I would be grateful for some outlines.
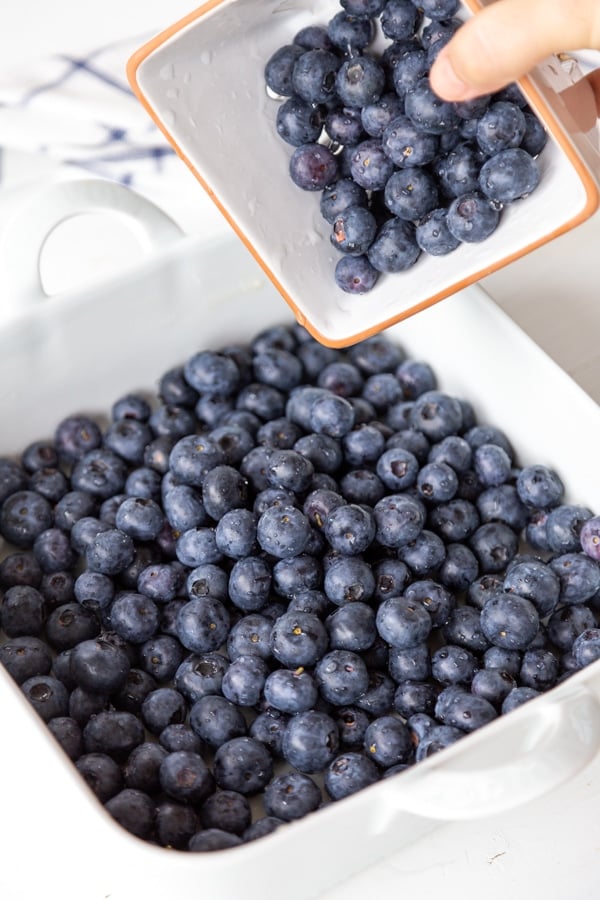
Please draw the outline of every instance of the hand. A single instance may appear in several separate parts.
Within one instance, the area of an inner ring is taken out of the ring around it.
[[[430,72],[431,88],[445,100],[459,101],[494,92],[524,75],[538,63],[552,53],[595,48],[600,50],[600,3],[596,0],[498,0],[473,16],[463,25],[439,54]],[[600,114],[600,69],[588,76]]]

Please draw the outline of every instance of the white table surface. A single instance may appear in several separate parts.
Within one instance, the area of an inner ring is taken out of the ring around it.
[[[600,757],[572,782],[524,808],[488,819],[445,826],[378,867],[352,879],[327,895],[327,900],[361,900],[387,896],[442,897],[452,900],[484,897],[488,900],[503,900],[508,896],[538,900],[593,900],[600,891]],[[598,285],[600,278],[600,217],[598,213],[584,225],[484,280],[483,287],[538,343],[596,399],[600,401],[600,308]],[[17,3],[4,3],[0,41],[0,81],[13,67],[56,51],[76,54],[121,38],[158,32],[194,8],[193,2],[170,0],[169,4],[155,0],[105,0],[100,4],[77,3],[73,0],[55,0],[50,6],[40,0],[21,0]],[[198,229],[215,225],[214,210],[201,188],[190,181],[190,198],[198,208]]]

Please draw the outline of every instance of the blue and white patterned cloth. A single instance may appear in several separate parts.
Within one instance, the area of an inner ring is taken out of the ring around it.
[[[94,50],[79,57],[57,54],[0,76],[0,190],[12,187],[10,159],[18,155],[36,171],[36,164],[57,167],[58,175],[87,174],[110,179],[124,184],[149,197],[173,217],[185,231],[194,233],[206,227],[206,216],[217,227],[222,226],[221,219],[207,199],[203,190],[154,124],[129,87],[125,69],[128,58],[149,36],[140,36]]]

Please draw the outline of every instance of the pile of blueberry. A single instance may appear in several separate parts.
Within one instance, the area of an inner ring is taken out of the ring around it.
[[[504,207],[530,194],[539,184],[540,174],[536,159],[547,141],[547,134],[516,85],[465,103],[444,103],[430,88],[428,74],[434,59],[462,22],[456,16],[460,0],[341,0],[342,9],[325,25],[306,26],[287,44],[275,51],[265,64],[265,81],[270,94],[280,100],[275,124],[280,137],[294,148],[289,167],[291,178],[300,189],[320,192],[320,212],[331,228],[330,242],[342,254],[335,268],[335,282],[345,292],[362,294],[373,288],[381,273],[403,272],[415,264],[422,253],[442,257],[462,244],[485,241],[497,228]],[[372,48],[376,40],[385,47],[380,54]]]
[[[126,830],[157,845],[189,851],[218,850],[254,839],[421,761],[557,684],[600,656],[600,518],[587,508],[565,503],[560,476],[543,465],[520,466],[505,432],[476,421],[471,403],[442,392],[430,364],[409,358],[385,336],[372,337],[344,351],[323,347],[296,325],[269,327],[248,343],[199,352],[160,378],[156,397],[128,393],[113,404],[109,424],[75,413],[59,423],[52,439],[33,442],[16,458],[0,458],[0,533],[5,543],[0,568],[0,660],[103,805]]]

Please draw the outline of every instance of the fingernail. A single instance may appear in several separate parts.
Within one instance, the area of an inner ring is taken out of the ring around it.
[[[475,90],[458,77],[452,65],[449,55],[442,52],[438,56],[430,72],[433,89],[444,99],[450,101],[460,101],[471,99],[476,96]]]

